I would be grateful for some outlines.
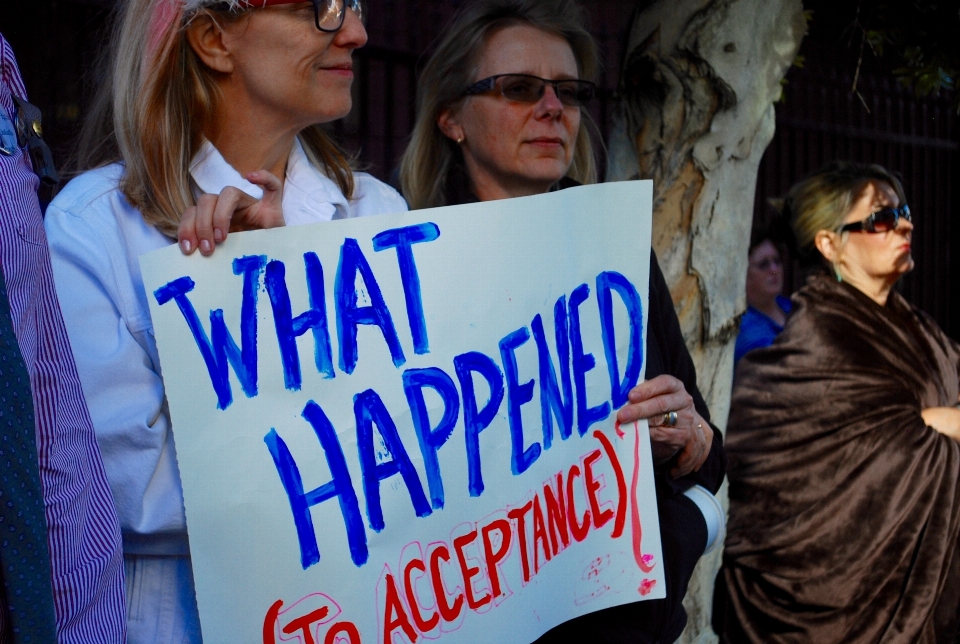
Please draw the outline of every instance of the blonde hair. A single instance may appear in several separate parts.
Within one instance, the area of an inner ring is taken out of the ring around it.
[[[462,153],[457,145],[440,131],[436,121],[441,111],[461,100],[463,91],[473,82],[481,52],[488,38],[496,31],[515,24],[525,24],[563,38],[569,43],[577,61],[580,78],[595,80],[599,65],[596,43],[583,26],[586,22],[583,10],[572,0],[479,0],[465,4],[454,17],[444,36],[425,66],[419,78],[417,102],[417,116],[410,142],[402,158],[400,169],[400,177],[404,195],[412,209],[446,205],[446,191],[448,178],[457,163],[462,163]],[[582,120],[575,144],[572,163],[566,175],[582,183],[596,183],[596,171],[589,128],[594,127],[587,111],[581,110]]]
[[[881,182],[890,186],[897,193],[901,204],[907,202],[901,181],[881,165],[841,161],[834,161],[798,182],[790,190],[782,204],[782,216],[788,219],[795,239],[797,250],[802,254],[812,254],[817,233],[823,230],[836,232],[841,228],[854,203],[869,182]]]
[[[207,0],[123,0],[112,36],[105,75],[79,138],[75,166],[80,171],[121,161],[126,166],[120,189],[132,206],[138,208],[146,222],[174,238],[183,212],[195,203],[189,165],[204,140],[204,132],[215,127],[220,95],[211,70],[205,66],[186,41],[186,26],[202,12],[221,22],[237,20],[249,12],[236,2],[217,2],[217,8],[204,7],[212,3]],[[330,175],[348,199],[353,196],[354,182],[349,159],[317,124],[300,132],[299,138],[310,161]]]

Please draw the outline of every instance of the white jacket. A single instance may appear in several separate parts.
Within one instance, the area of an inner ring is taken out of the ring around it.
[[[118,188],[123,172],[122,165],[116,164],[85,173],[70,182],[49,206],[45,220],[58,296],[119,516],[126,553],[163,555],[188,554],[182,491],[152,324],[138,261],[139,255],[175,242],[144,222],[139,212],[128,203]],[[287,225],[406,211],[406,203],[396,191],[366,173],[355,173],[355,199],[348,201],[335,183],[311,165],[298,141],[288,161],[282,206]],[[203,192],[217,194],[229,184],[259,199],[263,191],[240,176],[210,143],[204,144],[191,165],[191,176]]]

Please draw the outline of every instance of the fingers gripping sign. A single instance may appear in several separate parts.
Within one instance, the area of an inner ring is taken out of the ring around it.
[[[627,424],[643,419],[648,420],[653,457],[657,463],[664,463],[679,454],[676,464],[670,472],[676,479],[699,469],[708,457],[712,443],[713,433],[708,423],[696,412],[692,397],[686,390],[682,381],[672,376],[664,374],[636,386],[629,393],[628,404],[621,408],[617,417],[620,423]]]
[[[197,248],[205,256],[211,255],[216,245],[223,242],[231,232],[279,227],[284,225],[282,210],[283,185],[279,178],[264,170],[249,173],[245,178],[263,189],[262,199],[257,199],[234,187],[228,185],[219,195],[203,194],[197,200],[197,205],[189,208],[183,213],[178,230],[178,241],[182,252],[187,255],[192,254]]]

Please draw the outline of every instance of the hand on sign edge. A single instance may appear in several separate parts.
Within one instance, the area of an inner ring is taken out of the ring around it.
[[[700,469],[709,455],[713,437],[712,427],[695,411],[692,397],[686,390],[683,382],[673,376],[665,374],[639,384],[629,392],[629,403],[618,411],[617,418],[620,423],[627,424],[643,419],[648,421],[654,461],[658,464],[665,463],[679,454],[676,465],[671,469],[671,475],[676,479]],[[677,421],[674,427],[663,426],[664,414],[672,411],[677,412]]]

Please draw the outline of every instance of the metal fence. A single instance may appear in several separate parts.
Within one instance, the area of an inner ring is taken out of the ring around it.
[[[789,74],[783,102],[777,106],[777,132],[761,163],[756,195],[755,222],[769,222],[774,214],[766,199],[783,195],[796,180],[830,161],[840,159],[881,164],[901,177],[915,220],[913,252],[917,268],[901,282],[901,291],[909,300],[933,316],[952,337],[960,339],[960,299],[956,279],[960,274],[957,264],[960,227],[956,221],[960,122],[947,96],[919,99],[896,83],[890,74],[862,73],[857,84],[859,95],[851,90],[853,65],[832,66],[819,62]],[[795,288],[801,286],[800,272],[794,267],[789,276]]]
[[[960,299],[953,279],[960,276],[957,260],[960,226],[956,221],[960,122],[945,97],[920,100],[898,87],[885,70],[866,70],[858,82],[860,97],[851,92],[853,65],[836,42],[808,37],[801,50],[808,62],[805,68],[790,71],[783,102],[777,106],[777,133],[760,166],[755,207],[756,220],[761,223],[771,218],[766,199],[783,194],[795,180],[830,160],[840,158],[880,163],[901,174],[917,220],[914,242],[917,269],[903,281],[903,294],[930,314],[955,338],[960,338]],[[414,121],[417,66],[457,7],[466,0],[366,0],[369,43],[356,54],[355,110],[334,126],[347,148],[357,153],[363,167],[382,179],[389,179],[405,146]],[[0,2],[0,30],[13,42],[32,98],[44,111],[46,132],[56,153],[65,156],[89,98],[82,88],[96,80],[89,71],[103,44],[109,0],[37,0],[30,2]],[[624,0],[582,0],[590,16],[589,27],[599,43],[603,65],[599,97],[590,111],[604,137],[608,136],[613,90],[617,85],[624,46],[635,2]],[[824,13],[818,24],[831,22]]]

